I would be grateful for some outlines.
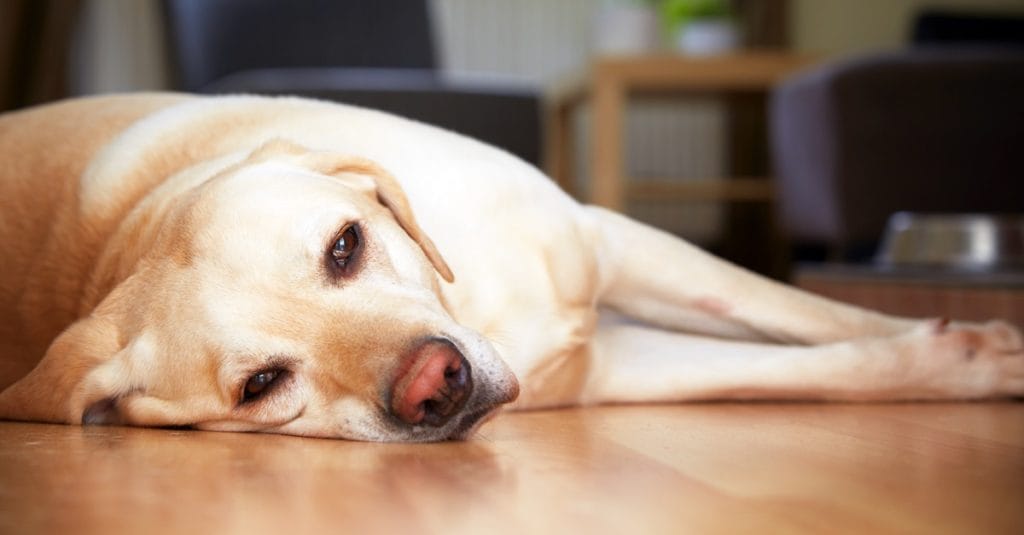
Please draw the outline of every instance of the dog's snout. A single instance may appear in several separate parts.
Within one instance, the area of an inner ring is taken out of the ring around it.
[[[403,359],[391,390],[391,410],[396,417],[408,424],[421,424],[438,427],[444,424],[454,415],[460,411],[471,394],[473,385],[470,365],[458,349],[448,340],[434,339],[421,344]]]

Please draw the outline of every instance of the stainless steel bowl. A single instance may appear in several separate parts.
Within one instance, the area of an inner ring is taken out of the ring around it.
[[[890,267],[923,267],[962,270],[1024,270],[1024,214],[1013,215],[959,214],[927,214],[900,212],[890,217],[876,261],[882,265]]]

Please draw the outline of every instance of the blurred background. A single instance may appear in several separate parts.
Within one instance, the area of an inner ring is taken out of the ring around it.
[[[755,270],[780,279],[801,279],[800,265],[839,266],[864,279],[898,271],[902,282],[936,281],[999,281],[998,296],[1019,292],[1024,253],[1024,159],[1022,152],[1024,113],[1024,2],[1017,0],[291,0],[0,0],[0,109],[11,110],[70,96],[127,91],[174,90],[214,93],[299,94],[384,109],[485,139],[543,168],[575,197],[623,210]]]

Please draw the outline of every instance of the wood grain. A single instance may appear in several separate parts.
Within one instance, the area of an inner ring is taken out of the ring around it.
[[[469,442],[416,445],[372,444],[281,436],[119,428],[89,428],[0,422],[0,533],[187,533],[691,533],[781,532],[1020,533],[1024,524],[1024,403],[868,405],[816,404],[712,404],[612,407],[501,415]]]

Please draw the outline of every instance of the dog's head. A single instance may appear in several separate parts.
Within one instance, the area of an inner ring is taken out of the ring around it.
[[[518,382],[482,335],[457,323],[446,309],[437,275],[451,283],[453,275],[430,239],[419,229],[400,186],[387,172],[367,160],[306,150],[282,141],[264,146],[243,162],[178,195],[152,228],[153,243],[130,264],[106,268],[116,285],[88,317],[71,326],[54,342],[36,369],[5,393],[8,413],[21,411],[37,418],[75,422],[194,427],[214,430],[257,431],[370,440],[438,440],[466,437],[499,406],[516,398]]]

